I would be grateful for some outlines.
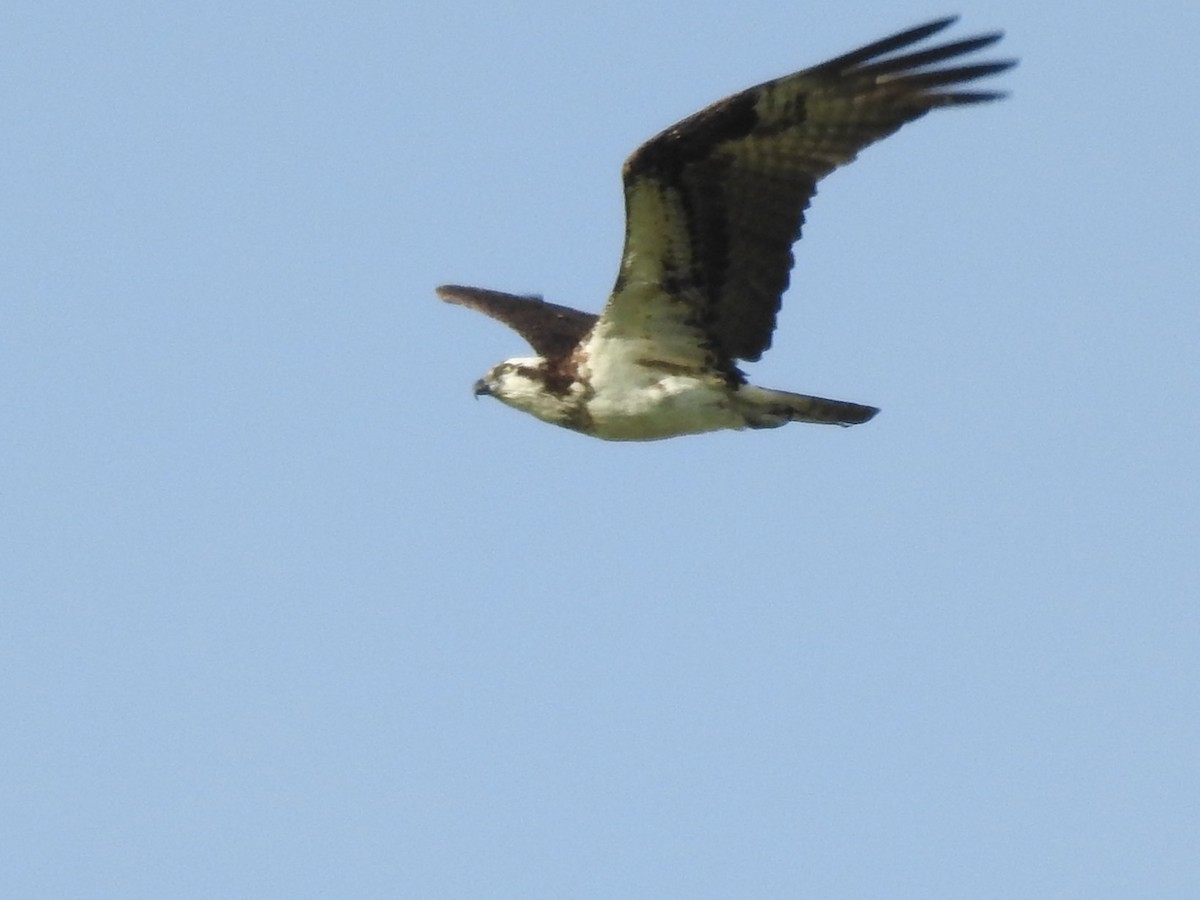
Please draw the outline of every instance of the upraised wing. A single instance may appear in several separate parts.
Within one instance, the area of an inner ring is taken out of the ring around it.
[[[486,289],[456,285],[444,285],[436,288],[437,295],[444,301],[477,310],[503,323],[519,333],[538,354],[548,359],[560,359],[568,356],[596,321],[597,315],[546,302],[535,295],[516,295]]]
[[[935,108],[973,104],[1000,98],[1002,92],[960,89],[961,85],[1009,68],[1015,61],[998,61],[943,67],[936,66],[993,44],[1002,34],[988,34],[899,55],[894,54],[944,29],[956,19],[946,18],[894,35],[795,74],[758,85],[719,102],[670,127],[640,147],[625,164],[626,240],[617,283],[597,330],[600,336],[621,336],[651,343],[657,333],[669,337],[676,358],[681,329],[691,331],[698,357],[702,350],[707,362],[734,374],[734,360],[756,361],[769,346],[778,308],[793,264],[791,245],[799,238],[805,211],[821,178],[854,159],[859,151]]]

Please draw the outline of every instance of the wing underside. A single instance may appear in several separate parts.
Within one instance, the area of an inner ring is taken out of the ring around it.
[[[995,42],[1001,35],[989,34],[913,51],[912,46],[948,26],[954,19],[944,19],[889,37],[795,74],[761,84],[719,102],[665,130],[637,150],[625,164],[626,240],[617,283],[597,329],[598,333],[653,342],[660,336],[691,335],[692,355],[733,373],[735,360],[756,361],[769,346],[781,297],[787,287],[793,262],[792,245],[799,237],[806,209],[821,178],[854,159],[858,152],[935,108],[973,104],[1003,96],[995,91],[964,89],[963,85],[1013,66],[1010,60],[943,66]]]

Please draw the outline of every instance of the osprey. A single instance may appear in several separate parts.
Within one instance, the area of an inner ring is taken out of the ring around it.
[[[877,408],[749,385],[736,362],[757,361],[770,345],[777,312],[793,265],[792,252],[818,181],[866,147],[935,108],[975,104],[1003,97],[998,91],[962,89],[962,85],[1011,67],[1011,60],[939,66],[997,42],[999,32],[900,53],[955,22],[953,16],[896,34],[810,68],[739,92],[673,125],[637,149],[623,167],[626,222],[624,250],[612,295],[599,316],[529,297],[451,284],[436,289],[441,299],[481,311],[517,331],[538,355],[502,361],[474,385],[475,395],[488,395],[550,423],[608,440],[652,440],[721,429],[772,428],[794,421],[851,425],[869,421]]]

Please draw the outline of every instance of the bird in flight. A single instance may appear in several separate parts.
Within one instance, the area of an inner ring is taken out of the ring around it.
[[[624,250],[612,295],[599,315],[545,302],[540,298],[456,285],[437,287],[439,298],[480,311],[514,329],[537,355],[509,359],[492,368],[474,387],[475,395],[488,395],[544,421],[607,440],[653,440],[723,429],[772,428],[794,421],[848,425],[866,422],[879,411],[874,407],[753,386],[736,364],[757,361],[770,344],[807,208],[821,178],[855,159],[857,152],[935,108],[970,105],[1003,97],[1002,92],[978,89],[969,83],[1012,67],[1014,60],[963,62],[960,58],[997,42],[1000,32],[919,48],[914,46],[952,24],[953,16],[898,33],[802,71],[755,86],[720,101],[666,129],[636,150],[623,166],[626,224]]]

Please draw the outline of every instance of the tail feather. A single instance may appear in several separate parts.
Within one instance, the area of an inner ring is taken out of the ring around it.
[[[748,426],[752,428],[772,428],[794,421],[824,424],[833,424],[846,427],[867,422],[879,412],[877,408],[846,401],[833,400],[819,397],[753,387],[746,385],[738,393],[743,402],[743,412]]]

